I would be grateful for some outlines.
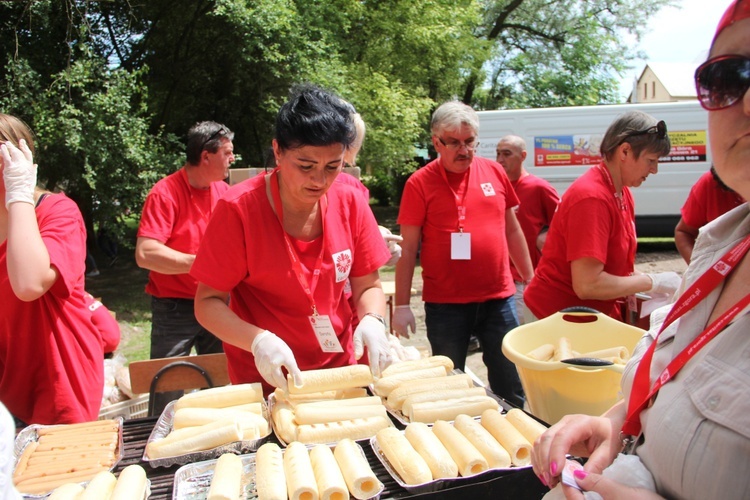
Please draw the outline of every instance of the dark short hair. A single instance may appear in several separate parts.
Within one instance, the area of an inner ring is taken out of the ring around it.
[[[221,145],[222,140],[227,140],[232,141],[234,137],[234,133],[224,125],[213,121],[205,121],[194,124],[188,131],[187,136],[187,145],[186,150],[187,162],[193,165],[199,164],[202,151],[206,150],[212,153],[216,153]]]
[[[353,107],[338,96],[313,84],[306,83],[297,85],[291,89],[289,100],[281,106],[276,118],[275,133],[275,138],[281,150],[292,149],[304,146],[326,146],[334,144],[341,144],[348,149],[354,142],[356,138],[356,131],[351,116]]]
[[[607,159],[611,158],[617,147],[626,142],[630,144],[636,159],[645,152],[658,154],[660,157],[668,155],[671,149],[671,145],[668,133],[662,137],[654,133],[643,133],[648,129],[657,125],[658,120],[649,114],[639,111],[629,111],[615,119],[608,128],[602,140],[600,147],[601,156]]]

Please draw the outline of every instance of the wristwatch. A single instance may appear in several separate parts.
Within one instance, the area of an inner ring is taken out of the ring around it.
[[[364,315],[366,316],[372,316],[383,324],[383,326],[386,326],[385,318],[381,315],[373,312],[369,312]]]

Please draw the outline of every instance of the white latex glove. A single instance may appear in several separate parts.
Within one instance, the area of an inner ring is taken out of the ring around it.
[[[668,271],[660,273],[647,274],[652,281],[652,287],[645,293],[662,293],[672,296],[679,287],[681,283],[681,277],[675,272]]]
[[[19,202],[29,203],[34,205],[34,191],[36,186],[37,174],[37,167],[33,162],[32,154],[25,140],[21,139],[19,142],[20,149],[14,146],[11,142],[7,141],[0,147],[0,151],[3,161],[3,175],[6,194],[5,200],[6,208],[12,203]]]
[[[285,367],[293,379],[296,386],[301,386],[302,382],[301,373],[297,365],[294,355],[288,345],[281,339],[270,331],[266,330],[255,337],[251,347],[252,353],[255,359],[255,363],[258,370],[263,379],[271,385],[282,389],[288,393],[288,388],[287,379],[281,368]]]
[[[388,339],[386,335],[384,323],[372,316],[365,315],[360,321],[353,335],[353,341],[356,359],[358,360],[362,357],[364,350],[364,346],[367,346],[369,366],[374,376],[379,377],[383,369],[390,365],[392,361]]]
[[[416,328],[416,322],[415,317],[409,305],[399,305],[395,307],[392,320],[393,324],[393,329],[398,336],[409,338],[408,327],[411,327],[411,332],[415,334]]]
[[[401,256],[402,250],[401,246],[397,244],[403,241],[402,237],[398,235],[394,235],[389,229],[379,225],[378,227],[384,240],[388,247],[391,257],[384,265],[389,266],[394,266]]]

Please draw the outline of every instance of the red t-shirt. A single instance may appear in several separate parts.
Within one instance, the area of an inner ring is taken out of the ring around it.
[[[221,197],[229,188],[228,184],[222,181],[211,183],[210,188],[206,190],[194,188],[189,184],[185,166],[155,184],[145,201],[137,236],[154,239],[175,250],[188,254],[196,254],[214,208]],[[169,275],[150,270],[146,292],[156,297],[194,299],[198,283],[188,274]]]
[[[544,226],[549,227],[559,203],[559,197],[556,191],[548,181],[533,175],[528,174],[511,183],[520,203],[515,213],[526,240],[533,268],[537,267],[541,254],[537,247],[537,238]],[[515,282],[523,280],[511,261],[511,271]]]
[[[35,210],[42,239],[49,253],[51,264],[59,271],[59,277],[50,290],[37,300],[26,302],[17,298],[11,289],[7,268],[7,241],[0,244],[0,302],[3,312],[0,316],[0,399],[16,417],[30,424],[70,423],[95,420],[101,405],[103,390],[103,352],[101,336],[90,320],[91,314],[84,302],[84,279],[86,248],[86,231],[82,217],[77,205],[63,194],[47,195]]]
[[[745,202],[742,197],[736,193],[722,188],[709,171],[703,174],[693,186],[681,211],[683,221],[688,225],[695,228],[699,228]]]
[[[328,315],[344,352],[328,353],[322,351],[308,319],[312,312],[310,303],[293,271],[287,250],[282,227],[266,195],[265,177],[258,176],[232,187],[218,204],[190,273],[195,279],[216,289],[231,293],[230,307],[242,320],[275,333],[289,345],[301,370],[343,366],[355,363],[351,327],[352,312],[344,293],[344,287],[348,276],[364,276],[375,271],[391,257],[371,211],[360,193],[350,186],[334,182],[327,194],[328,203],[324,221],[324,237],[311,242],[294,241],[309,283],[320,249],[324,245],[322,268],[314,296],[318,313]],[[230,378],[234,384],[263,381],[257,371],[252,354],[225,343]]]
[[[628,276],[633,272],[637,245],[635,229],[634,206],[632,194],[627,187],[623,187],[621,205],[608,181],[608,173],[603,171],[606,167],[601,164],[591,168],[572,184],[564,194],[548,233],[544,251],[535,273],[535,277],[525,289],[524,300],[526,305],[536,317],[541,319],[568,307],[577,306],[587,306],[618,319],[622,317],[615,300],[583,300],[577,297],[572,286],[571,262],[584,257],[593,258],[604,264],[604,271],[615,276]]]
[[[103,346],[104,353],[111,353],[116,349],[120,341],[120,329],[118,323],[111,313],[101,302],[97,300],[89,293],[85,293],[84,297],[85,303],[91,314],[91,320],[94,325],[100,332]]]
[[[404,188],[398,218],[399,225],[421,226],[421,259],[423,283],[423,301],[439,303],[469,303],[509,297],[516,291],[510,271],[509,256],[505,234],[506,210],[518,205],[518,199],[501,165],[485,158],[475,157],[465,174],[445,174],[440,157],[411,175]],[[463,231],[471,235],[471,260],[451,260],[451,234],[458,231],[458,212],[455,191],[465,206],[465,219]]]

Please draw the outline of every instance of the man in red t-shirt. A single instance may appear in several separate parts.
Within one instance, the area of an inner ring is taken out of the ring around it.
[[[690,263],[693,248],[700,228],[715,219],[745,202],[743,198],[723,183],[712,166],[709,172],[704,173],[693,186],[681,211],[681,217],[675,229],[675,245],[686,263]]]
[[[196,123],[188,132],[186,152],[187,160],[181,169],[156,183],[146,199],[137,236],[136,259],[139,266],[150,270],[146,292],[152,296],[151,358],[159,358],[188,355],[194,345],[199,354],[222,352],[222,342],[199,324],[195,317],[193,304],[198,283],[189,273],[214,208],[229,186],[223,181],[228,177],[229,167],[234,160],[233,147],[233,133],[224,125],[209,121]]]
[[[539,261],[549,226],[559,203],[559,197],[557,192],[551,184],[542,178],[529,174],[524,168],[523,163],[527,156],[526,144],[523,138],[515,135],[509,135],[502,138],[498,143],[496,149],[496,159],[503,167],[512,185],[520,203],[515,209],[515,213],[525,237],[533,268],[535,269]],[[516,291],[514,297],[520,324],[525,323],[523,293],[526,284],[511,261],[511,271],[515,283]]]
[[[398,219],[401,226],[402,255],[396,266],[396,307],[393,319],[394,330],[399,335],[408,336],[407,328],[415,329],[415,319],[409,305],[412,280],[419,248],[422,268],[427,334],[433,353],[449,356],[457,369],[464,369],[470,337],[476,336],[483,350],[483,359],[488,369],[488,380],[493,391],[514,404],[522,406],[524,395],[515,366],[502,354],[501,345],[505,333],[519,325],[512,298],[515,290],[509,264],[512,259],[523,280],[531,280],[533,272],[525,240],[513,209],[519,202],[502,167],[494,161],[474,156],[478,135],[479,121],[475,110],[460,102],[449,102],[440,106],[433,115],[431,124],[432,142],[440,157],[417,171],[408,179],[402,197]]]

